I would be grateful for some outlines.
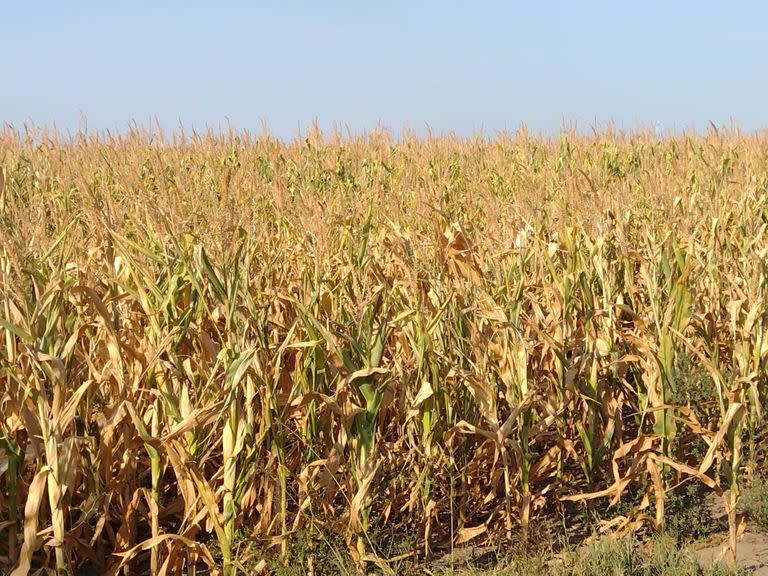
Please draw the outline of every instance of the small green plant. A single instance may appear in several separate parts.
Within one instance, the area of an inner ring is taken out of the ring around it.
[[[764,478],[760,478],[745,490],[743,495],[741,504],[744,512],[748,515],[749,526],[764,531],[768,531],[768,479]]]
[[[705,538],[717,531],[726,529],[728,525],[724,521],[718,522],[713,516],[712,507],[708,505],[705,499],[707,492],[706,488],[697,484],[688,483],[668,495],[666,503],[666,515],[665,528],[667,533],[679,543],[688,542]]]
[[[642,541],[636,538],[623,538],[619,539],[601,538],[587,545],[566,552],[556,557],[538,555],[509,559],[492,568],[484,569],[464,568],[436,573],[442,576],[543,576],[547,575],[568,576],[737,576],[746,575],[745,571],[733,570],[722,564],[702,566],[693,554],[680,547],[674,538],[667,534]]]
[[[434,574],[441,576],[542,576],[550,574],[550,572],[543,557],[538,556],[521,558],[510,559],[501,563],[495,567],[486,569],[471,567],[465,567],[445,570]]]
[[[639,573],[641,559],[637,551],[636,541],[629,539],[614,540],[602,539],[584,549],[571,552],[566,555],[565,561],[558,571],[562,576],[579,576],[633,574]]]
[[[671,535],[661,535],[644,542],[632,538],[614,539],[603,538],[584,549],[568,553],[564,563],[554,572],[560,576],[604,576],[608,575],[623,576],[711,576],[739,575],[743,572],[733,570],[723,565],[702,566],[693,554],[680,547]]]
[[[356,570],[353,562],[346,550],[343,542],[332,535],[317,532],[313,533],[308,530],[301,530],[291,538],[288,547],[288,562],[276,555],[270,559],[269,564],[270,572],[276,576],[303,576],[308,573],[317,576],[341,576],[355,574]]]

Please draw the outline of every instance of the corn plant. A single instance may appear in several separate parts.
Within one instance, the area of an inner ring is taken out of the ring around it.
[[[290,564],[292,546],[304,535],[343,540],[356,561],[388,571],[382,534],[412,538],[410,555],[425,559],[442,547],[527,539],[544,515],[574,513],[568,502],[638,502],[604,518],[601,528],[619,533],[664,526],[668,494],[684,482],[697,481],[722,498],[729,516],[731,557],[744,522],[737,509],[745,479],[760,465],[768,366],[768,201],[764,135],[725,131],[660,138],[646,132],[561,135],[555,140],[522,132],[489,139],[392,137],[382,132],[347,138],[314,130],[290,142],[240,133],[71,135],[47,131],[19,133],[7,127],[0,135],[0,460],[2,569],[18,576],[40,570],[74,574],[89,567],[111,574],[219,572],[229,574],[263,571],[273,555]]]

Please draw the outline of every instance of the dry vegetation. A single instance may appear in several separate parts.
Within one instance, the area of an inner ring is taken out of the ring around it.
[[[455,545],[525,539],[543,520],[603,503],[620,503],[603,527],[621,533],[663,527],[666,496],[683,483],[699,483],[724,499],[734,541],[742,526],[737,510],[741,484],[760,459],[761,412],[768,388],[768,140],[763,136],[716,132],[657,140],[648,133],[569,135],[547,140],[521,133],[489,140],[390,138],[379,133],[348,140],[316,134],[288,143],[240,134],[167,136],[137,132],[121,137],[6,132],[0,135],[0,415],[0,565],[17,576],[44,566],[68,574],[89,565],[108,573],[177,573],[206,565],[227,575],[263,569],[267,552],[289,554],[294,537],[337,537],[358,562],[386,571],[387,543],[407,536],[411,544],[403,553],[423,557]]]

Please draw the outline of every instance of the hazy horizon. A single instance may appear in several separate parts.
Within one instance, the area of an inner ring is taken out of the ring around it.
[[[206,126],[200,127],[183,125],[167,126],[153,119],[145,123],[129,122],[123,128],[95,127],[83,120],[79,126],[61,128],[55,122],[50,124],[39,124],[32,122],[17,124],[5,122],[1,129],[14,131],[20,137],[28,133],[31,137],[50,136],[54,134],[63,139],[73,139],[83,135],[103,137],[126,137],[135,132],[154,137],[161,133],[164,142],[182,138],[187,139],[197,136],[225,136],[229,134],[257,139],[266,137],[286,143],[296,140],[302,140],[318,132],[326,140],[336,137],[346,140],[384,135],[395,141],[447,137],[461,140],[511,138],[524,134],[546,140],[556,139],[562,136],[605,136],[611,134],[615,137],[647,135],[663,138],[703,135],[713,132],[760,136],[768,136],[768,126],[752,129],[744,129],[734,122],[719,125],[709,121],[705,126],[692,126],[675,129],[639,124],[629,127],[622,127],[610,122],[588,126],[564,125],[559,128],[550,130],[534,130],[524,124],[504,130],[479,130],[463,134],[452,130],[433,131],[428,127],[418,130],[405,126],[398,129],[383,125],[354,131],[342,126],[323,127],[317,124],[302,127],[292,134],[279,134],[269,129],[269,125],[256,129],[244,128],[233,125]]]

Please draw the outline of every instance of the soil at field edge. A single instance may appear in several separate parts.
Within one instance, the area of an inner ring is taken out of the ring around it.
[[[746,532],[739,541],[737,545],[737,561],[740,566],[747,569],[754,576],[768,576],[768,534],[752,532]],[[719,536],[717,545],[711,543],[695,551],[702,565],[707,565],[719,559],[726,562],[727,554],[727,533]]]

